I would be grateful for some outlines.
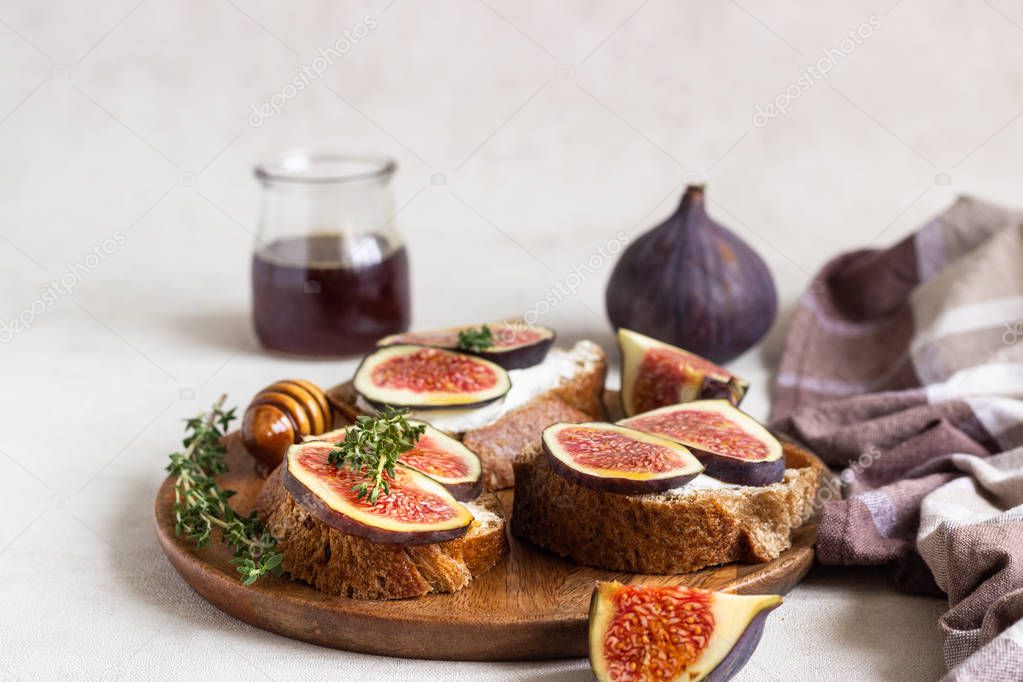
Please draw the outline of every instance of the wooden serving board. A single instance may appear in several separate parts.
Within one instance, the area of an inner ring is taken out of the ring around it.
[[[764,564],[729,564],[679,576],[647,576],[579,566],[510,536],[510,556],[459,592],[392,601],[361,600],[330,596],[302,583],[267,575],[252,586],[243,586],[231,561],[232,552],[217,542],[198,551],[187,539],[175,537],[173,480],[169,478],[162,484],[155,502],[156,533],[166,556],[185,581],[217,608],[249,624],[285,636],[333,648],[397,657],[484,661],[582,657],[587,655],[587,616],[591,593],[596,580],[617,580],[624,583],[679,584],[740,593],[785,593],[801,580],[812,565],[817,526],[812,520],[795,532],[792,547],[775,560]],[[252,510],[262,483],[236,432],[228,437],[228,472],[217,479],[223,488],[237,491],[231,506],[244,515]],[[513,491],[500,492],[506,515],[510,519]]]

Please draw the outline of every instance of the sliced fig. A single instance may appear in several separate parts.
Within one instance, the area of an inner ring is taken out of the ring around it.
[[[396,345],[416,345],[447,349],[456,349],[458,344],[458,333],[469,327],[451,327],[447,328],[396,334],[384,337],[377,341],[377,347],[384,347]]]
[[[315,441],[292,446],[287,453],[286,466],[282,470],[282,482],[298,504],[323,523],[336,529],[380,543],[403,544],[423,544],[447,541],[465,534],[473,520],[472,514],[451,496],[440,483],[413,469],[398,464],[393,477],[388,478],[389,492],[380,494],[373,505],[367,499],[358,497],[353,487],[364,480],[360,474],[347,468],[338,468],[327,460],[334,444],[324,441]]]
[[[762,486],[783,480],[785,467],[782,445],[766,428],[725,400],[703,400],[665,407],[622,420],[619,424],[678,442],[688,447],[703,464],[707,475],[725,482],[743,485]]]
[[[479,457],[458,440],[423,422],[412,420],[407,420],[410,425],[424,425],[425,430],[412,449],[402,454],[398,460],[401,464],[427,475],[445,487],[456,500],[465,501],[476,499],[482,491],[482,467]],[[307,441],[316,440],[336,443],[344,441],[347,428],[341,428],[316,436],[307,437]]]
[[[730,679],[745,665],[759,643],[767,615],[784,601],[777,595],[736,595],[682,586],[659,586],[625,585],[615,582],[599,582],[593,591],[589,614],[589,642],[591,667],[599,682],[696,682],[700,680],[720,682]]]
[[[594,489],[615,493],[636,494],[660,492],[683,485],[701,472],[703,467],[687,448],[673,441],[620,426],[599,422],[567,423],[561,422],[546,428],[542,435],[543,448],[554,470],[564,477]]]
[[[496,364],[481,358],[436,348],[414,345],[396,345],[379,349],[366,357],[357,370],[353,380],[354,389],[374,406],[413,407],[419,409],[447,407],[475,407],[491,402],[505,395],[512,386],[507,372]]]
[[[694,400],[723,398],[738,406],[749,386],[747,382],[706,359],[682,349],[622,327],[617,334],[622,361],[621,396],[623,410],[627,417],[661,407]]]
[[[463,350],[459,348],[459,334],[468,330],[482,329],[483,325],[478,327],[466,326],[399,334],[386,337],[378,341],[378,346],[409,344],[441,348],[468,353],[493,361],[508,370],[530,367],[543,362],[555,338],[555,332],[549,328],[530,325],[522,321],[504,321],[485,324],[491,333],[492,344],[483,349]]]

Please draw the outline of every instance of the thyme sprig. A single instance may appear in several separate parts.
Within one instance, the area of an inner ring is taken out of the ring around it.
[[[199,549],[209,544],[215,529],[220,529],[222,541],[235,551],[232,561],[240,574],[243,584],[249,585],[268,573],[278,573],[282,556],[274,547],[277,542],[253,512],[248,516],[241,516],[232,509],[228,501],[235,493],[231,490],[222,490],[213,478],[227,471],[223,438],[231,421],[235,418],[235,409],[223,410],[226,396],[221,396],[210,411],[186,421],[186,435],[183,441],[184,451],[172,453],[167,469],[175,479],[175,532],[177,536],[187,536]]]
[[[406,419],[407,409],[397,409],[386,405],[377,416],[359,416],[355,424],[346,430],[345,439],[337,443],[328,455],[328,461],[339,468],[346,467],[361,474],[365,479],[352,487],[359,499],[368,498],[371,505],[375,505],[380,494],[390,493],[389,480],[393,479],[396,465],[400,456],[413,448],[425,429],[425,424],[410,424]]]
[[[470,328],[464,329],[458,332],[457,348],[462,350],[475,351],[480,351],[492,346],[494,342],[493,336],[491,330],[487,324],[483,324],[480,329]]]

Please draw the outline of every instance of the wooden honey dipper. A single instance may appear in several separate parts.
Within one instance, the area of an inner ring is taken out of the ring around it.
[[[256,459],[258,472],[265,476],[281,463],[289,446],[302,441],[305,436],[321,434],[332,429],[333,421],[330,404],[323,390],[311,382],[291,379],[279,381],[258,392],[244,413],[241,429],[242,440],[246,449]]]

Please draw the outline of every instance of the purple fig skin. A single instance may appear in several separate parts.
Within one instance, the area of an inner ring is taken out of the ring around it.
[[[499,365],[506,370],[524,369],[542,363],[555,340],[553,333],[550,338],[543,339],[534,343],[517,347],[504,351],[465,351],[468,353],[491,361]]]
[[[710,218],[706,212],[703,187],[689,185],[675,214],[631,243],[624,252],[612,272],[606,291],[606,310],[614,329],[625,327],[683,348],[720,364],[735,358],[758,342],[771,326],[777,311],[777,294],[773,279],[764,261],[739,237]]]
[[[291,474],[286,463],[281,470],[281,481],[287,491],[292,495],[296,502],[318,520],[327,525],[348,534],[358,536],[377,543],[407,545],[430,544],[454,539],[463,535],[468,531],[469,526],[443,530],[416,532],[394,531],[361,523],[331,508],[316,494]]]
[[[710,376],[704,378],[700,393],[696,399],[700,400],[707,399],[724,399],[729,401],[733,406],[738,407],[744,398],[748,388],[748,384],[733,377],[726,381]]]
[[[776,606],[763,610],[754,617],[724,659],[704,678],[704,682],[725,682],[733,678],[745,665],[756,649],[761,639],[767,616]]]
[[[687,446],[693,454],[705,467],[704,474],[726,483],[747,486],[764,486],[782,481],[784,477],[785,467],[784,457],[773,460],[744,460],[701,450],[692,446]]]
[[[456,500],[461,502],[474,500],[482,493],[483,487],[482,475],[474,480],[455,483],[437,480],[437,482],[445,488]]]
[[[682,473],[676,476],[655,479],[641,480],[622,478],[613,478],[592,476],[569,466],[552,454],[550,450],[544,442],[543,450],[553,470],[563,477],[580,485],[603,492],[622,494],[642,494],[663,492],[684,485],[697,476],[701,472]]]

